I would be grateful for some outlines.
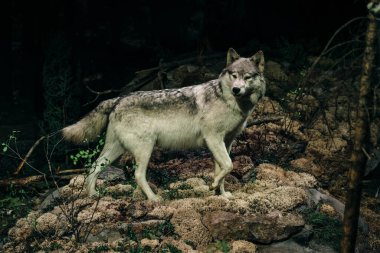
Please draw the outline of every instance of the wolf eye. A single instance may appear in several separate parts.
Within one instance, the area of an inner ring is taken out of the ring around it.
[[[231,76],[235,79],[238,77],[236,73],[232,73]]]
[[[246,76],[245,75],[244,80],[248,81],[248,80],[252,79],[252,76]]]

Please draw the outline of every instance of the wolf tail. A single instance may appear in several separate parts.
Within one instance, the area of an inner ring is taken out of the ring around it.
[[[72,125],[66,127],[62,129],[62,134],[64,139],[74,142],[72,143],[80,144],[86,142],[90,142],[96,140],[99,136],[108,123],[108,116],[114,108],[119,100],[118,98],[102,101],[98,106],[79,121]]]

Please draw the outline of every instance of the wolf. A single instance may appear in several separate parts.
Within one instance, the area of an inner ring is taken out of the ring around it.
[[[222,71],[217,79],[202,84],[176,89],[171,89],[133,92],[127,95],[103,101],[90,113],[75,124],[66,127],[62,130],[64,138],[78,144],[95,140],[106,129],[105,145],[99,157],[91,168],[86,180],[87,193],[91,196],[97,194],[95,187],[98,175],[105,164],[110,164],[127,150],[134,156],[137,167],[134,173],[136,182],[149,200],[159,201],[163,199],[154,193],[147,182],[146,173],[151,154],[155,146],[171,150],[179,150],[194,149],[206,146],[213,156],[215,167],[214,179],[209,190],[217,190],[223,196],[230,198],[232,194],[224,190],[224,177],[233,170],[233,165],[229,154],[233,140],[245,127],[247,119],[260,99],[264,96],[266,88],[264,76],[264,52],[259,51],[249,58],[240,57],[234,49],[230,48],[227,53],[226,67]]]

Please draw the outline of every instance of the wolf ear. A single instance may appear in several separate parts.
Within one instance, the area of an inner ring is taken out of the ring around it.
[[[250,59],[258,68],[261,73],[264,72],[264,68],[265,64],[264,55],[262,51],[261,50],[259,51],[250,58]]]
[[[233,48],[229,48],[228,52],[227,53],[227,57],[226,66],[228,66],[235,61],[240,58],[240,56]]]

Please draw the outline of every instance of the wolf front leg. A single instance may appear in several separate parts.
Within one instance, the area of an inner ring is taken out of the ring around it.
[[[232,196],[231,192],[225,191],[224,185],[225,179],[224,177],[220,182],[219,187],[220,194],[225,197],[228,198],[232,197]],[[215,170],[214,177],[216,177],[221,171],[221,169],[217,161],[215,159],[214,162],[215,166]],[[225,142],[225,146],[226,144],[228,154],[230,154],[231,147],[232,143],[232,141],[228,141],[230,142]]]
[[[207,146],[213,155],[215,162],[215,176],[214,181],[211,185],[210,189],[212,190],[217,188],[219,186],[222,195],[226,197],[231,197],[232,195],[224,190],[224,179],[227,174],[230,173],[233,167],[232,162],[230,158],[226,147],[224,141],[223,143],[223,138],[218,138],[212,137],[206,139]]]

